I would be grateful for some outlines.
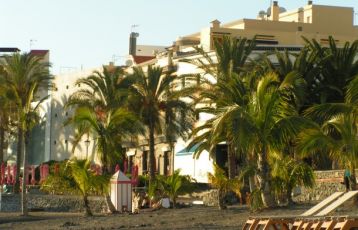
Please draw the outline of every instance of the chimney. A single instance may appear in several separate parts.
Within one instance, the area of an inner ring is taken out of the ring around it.
[[[278,21],[279,19],[279,10],[278,1],[273,1],[273,5],[271,7],[271,20],[274,21]]]
[[[129,44],[129,55],[134,55],[132,56],[136,55],[136,48],[137,38],[139,35],[139,33],[132,32],[130,33]]]
[[[212,26],[210,27],[215,28],[219,28],[220,27],[220,23],[221,23],[219,20],[215,19],[215,20],[211,22],[211,24]]]
[[[312,5],[313,3],[313,1],[308,1],[308,5]]]

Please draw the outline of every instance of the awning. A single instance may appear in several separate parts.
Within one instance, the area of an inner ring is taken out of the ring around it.
[[[176,153],[175,155],[178,156],[192,155],[197,149],[199,146],[199,144],[197,144],[195,145],[189,149],[185,148]]]

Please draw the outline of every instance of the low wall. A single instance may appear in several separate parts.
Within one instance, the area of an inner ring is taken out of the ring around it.
[[[28,194],[28,208],[34,210],[40,210],[52,212],[84,212],[82,197],[78,196],[71,196],[49,195],[40,195]],[[1,201],[1,207],[0,211],[5,212],[19,212],[21,209],[21,195],[9,194],[2,194]],[[93,212],[104,212],[107,207],[105,202],[104,197],[89,197],[90,206]]]
[[[331,194],[335,192],[340,191],[345,192],[345,185],[341,183],[343,180],[344,170],[329,170],[325,171],[315,171],[316,185],[313,189],[302,187],[298,189],[297,193],[301,193],[298,195],[293,197],[293,200],[297,202],[313,202],[320,201],[331,195]],[[356,175],[358,175],[358,170],[356,170]]]

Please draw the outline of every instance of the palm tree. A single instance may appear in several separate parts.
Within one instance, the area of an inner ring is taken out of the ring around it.
[[[123,69],[119,67],[115,67],[111,69],[103,67],[103,72],[95,71],[93,74],[86,78],[79,79],[75,84],[84,86],[70,96],[66,104],[66,107],[76,108],[74,117],[66,124],[75,123],[77,131],[74,148],[83,136],[89,132],[95,134],[99,133],[99,140],[101,140],[98,155],[99,153],[105,174],[111,171],[111,167],[116,161],[116,159],[122,158],[123,152],[115,146],[118,142],[118,138],[122,140],[127,135],[139,131],[138,123],[134,122],[132,127],[123,127],[128,129],[128,133],[119,126],[126,125],[126,121],[131,122],[135,121],[135,117],[126,110],[128,91],[130,83],[127,78],[123,77]],[[116,140],[115,129],[121,129],[117,136]],[[113,133],[106,133],[100,130],[107,130]],[[111,148],[109,151],[103,148]],[[112,137],[105,135],[112,135]]]
[[[110,177],[107,175],[95,175],[97,174],[90,169],[91,163],[89,160],[77,160],[75,157],[67,162],[66,168],[70,177],[75,183],[77,189],[80,193],[82,195],[85,209],[85,216],[91,216],[93,215],[89,205],[88,197],[91,193],[96,192],[103,194],[109,193],[109,181]]]
[[[355,177],[355,170],[358,165],[358,131],[357,127],[358,121],[357,117],[358,113],[357,101],[358,99],[358,77],[355,77],[348,85],[345,97],[345,101],[342,103],[327,103],[319,105],[314,105],[305,111],[306,116],[316,121],[318,124],[310,128],[303,131],[299,136],[298,148],[301,153],[306,154],[313,154],[319,151],[327,152],[331,158],[339,162],[342,167],[349,168]]]
[[[14,112],[13,114],[14,109],[13,102],[6,95],[6,88],[1,86],[0,91],[0,95],[1,93],[0,100],[0,164],[3,163],[4,159],[5,142],[6,134],[10,133],[12,126],[12,122],[11,121],[14,116]],[[0,85],[5,86],[5,83]]]
[[[124,107],[124,103],[126,95],[125,89],[127,83],[125,83],[126,79],[122,79],[120,75],[122,69],[116,68],[113,72],[104,68],[103,73],[97,72],[85,79],[81,79],[76,83],[87,86],[71,95],[66,106],[76,107],[74,114],[67,122],[66,125],[72,124],[76,131],[74,143],[74,149],[84,135],[92,134],[95,138],[97,149],[97,153],[102,164],[104,174],[110,173],[112,167],[119,159],[123,159],[123,153],[120,143],[129,136],[138,134],[142,132],[141,125],[134,114],[130,112]],[[110,212],[116,212],[108,193],[105,197]]]
[[[149,173],[150,181],[154,180],[155,154],[155,136],[172,133],[168,137],[168,141],[171,142],[178,136],[186,137],[190,129],[194,119],[192,105],[184,100],[180,91],[175,89],[176,78],[171,71],[164,72],[162,67],[149,66],[145,72],[141,67],[134,67],[132,73],[127,76],[135,81],[131,87],[131,94],[129,99],[132,111],[136,111],[141,121],[147,129],[149,144]]]
[[[214,122],[215,126],[220,127],[222,123],[228,120],[235,120],[232,129],[234,131],[233,140],[237,147],[244,152],[252,153],[257,161],[257,177],[262,195],[262,199],[266,207],[274,206],[274,201],[271,192],[271,169],[269,163],[269,153],[273,151],[281,151],[287,144],[289,139],[294,137],[300,128],[306,124],[305,120],[299,117],[296,109],[292,102],[292,97],[294,98],[294,92],[304,85],[304,82],[299,74],[292,73],[286,76],[283,82],[280,81],[277,75],[273,73],[269,73],[262,77],[255,90],[251,92],[246,105],[234,104],[221,108],[221,113]]]
[[[358,73],[358,61],[356,58],[358,51],[358,39],[351,44],[347,41],[344,45],[340,47],[336,44],[336,40],[330,36],[329,39],[329,47],[324,47],[314,39],[310,40],[304,38],[308,48],[316,57],[316,64],[320,69],[320,75],[315,79],[316,89],[318,93],[320,101],[316,102],[317,103],[344,102],[344,90],[348,82],[354,78]]]
[[[313,170],[310,166],[303,162],[299,160],[295,160],[288,156],[283,156],[277,155],[271,158],[272,171],[273,183],[277,186],[275,186],[279,193],[285,193],[289,206],[294,204],[292,197],[292,192],[295,186],[303,186],[311,188],[315,185],[315,179]]]
[[[26,140],[31,129],[31,123],[33,116],[41,103],[49,97],[44,95],[41,99],[40,90],[43,89],[47,89],[50,85],[52,77],[49,73],[49,63],[43,62],[41,58],[27,53],[24,54],[16,53],[10,56],[5,56],[3,61],[4,77],[7,87],[7,95],[13,100],[17,110],[17,131],[18,129],[17,137],[17,164],[19,167],[21,158],[22,156],[24,172],[27,167],[27,157],[26,148],[23,147],[26,143]],[[25,180],[22,181],[22,211],[23,215],[27,215],[26,188]],[[19,183],[20,167],[17,168],[17,173],[16,178],[15,191],[19,192]],[[37,102],[36,107],[31,103]]]
[[[235,192],[235,194],[241,197],[240,188],[241,190],[242,185],[239,179],[238,178],[234,178],[230,179],[225,173],[225,171],[218,166],[214,164],[214,174],[209,173],[208,176],[211,186],[212,186],[218,190],[218,198],[219,210],[226,209],[226,207],[224,201],[224,199],[228,192],[233,191]]]
[[[199,95],[196,103],[199,105],[196,113],[208,113],[217,116],[220,112],[221,108],[225,107],[230,104],[246,104],[246,90],[243,86],[240,80],[246,72],[245,68],[248,64],[250,55],[255,46],[255,38],[251,41],[245,38],[238,39],[225,36],[222,41],[215,41],[214,46],[215,55],[213,56],[200,48],[196,48],[197,52],[203,57],[193,60],[187,60],[185,61],[197,66],[205,73],[200,80],[200,85],[194,89]],[[228,121],[221,123],[222,127],[216,127],[216,131],[211,128],[213,124],[210,123],[214,120],[209,120],[202,126],[197,128],[193,133],[203,133],[201,139],[195,138],[191,145],[196,144],[200,146],[198,150],[207,149],[211,152],[215,149],[216,145],[221,142],[226,142],[228,147],[228,170],[229,178],[234,178],[236,174],[236,158],[237,152],[234,146],[231,127],[234,120]],[[214,78],[214,80],[205,77],[207,74]],[[192,81],[197,81],[197,76],[192,77]],[[199,150],[197,155],[201,153]]]

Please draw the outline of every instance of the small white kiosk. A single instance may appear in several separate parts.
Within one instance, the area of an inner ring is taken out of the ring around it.
[[[110,181],[111,185],[111,200],[115,207],[117,211],[123,212],[124,211],[131,211],[132,209],[132,186],[131,181],[128,177],[124,175],[124,173],[119,170],[119,171],[115,173],[112,177]]]

